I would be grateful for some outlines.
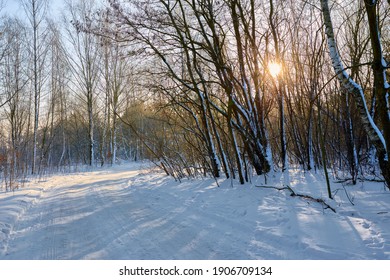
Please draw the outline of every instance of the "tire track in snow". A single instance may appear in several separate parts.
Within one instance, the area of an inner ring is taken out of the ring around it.
[[[56,203],[52,203],[52,198],[59,195],[63,196],[62,194],[58,194],[57,190],[51,187],[43,192],[43,193],[39,200],[26,211],[16,224],[9,245],[9,249],[7,253],[8,258],[13,259],[59,259],[58,252],[59,240],[63,237],[61,230],[63,231],[63,227],[57,224],[61,219],[63,208],[61,204],[62,199],[57,199]],[[24,242],[23,240],[29,240]]]
[[[224,205],[214,205],[211,209],[203,193],[199,192],[187,185],[187,191],[177,184],[172,187],[171,179],[167,180],[168,185],[164,185],[160,176],[153,178],[140,176],[131,180],[129,188],[123,190],[124,196],[120,196],[119,189],[110,190],[98,187],[93,188],[98,194],[97,203],[104,206],[109,220],[114,221],[117,226],[113,228],[114,234],[109,238],[109,245],[85,257],[109,259],[113,258],[136,259],[183,259],[240,258],[247,259],[248,255],[245,248],[240,248],[241,240],[237,239],[238,231],[251,232],[249,228],[241,223],[239,219],[246,215],[246,211],[238,213],[233,204],[231,208]],[[223,211],[230,211],[233,215],[231,219],[224,217]],[[115,208],[110,209],[111,204],[115,204]],[[121,200],[116,202],[119,194]]]
[[[60,177],[54,181],[58,184],[45,191],[41,198],[24,213],[16,224],[9,242],[8,251],[4,258],[9,259],[75,259],[82,258],[86,248],[91,251],[94,245],[91,240],[96,241],[95,237],[101,227],[102,222],[101,217],[104,222],[104,215],[93,215],[98,205],[93,204],[93,195],[97,195],[90,190],[90,186],[103,180],[107,180],[107,176],[113,176],[112,182],[119,176],[111,173],[106,176],[104,173],[93,173],[88,176],[72,176],[66,177],[66,182]],[[84,222],[90,226],[83,226]]]

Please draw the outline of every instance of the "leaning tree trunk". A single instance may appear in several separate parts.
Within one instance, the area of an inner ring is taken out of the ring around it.
[[[383,103],[377,106],[382,109],[381,119],[385,133],[385,137],[380,131],[370,114],[368,110],[363,90],[361,86],[355,82],[345,70],[337,49],[330,12],[327,0],[321,0],[322,12],[324,20],[325,30],[328,41],[328,47],[334,70],[342,86],[353,98],[356,104],[364,129],[368,136],[371,142],[376,147],[379,162],[381,170],[387,185],[390,189],[390,170],[388,150],[390,142],[390,133],[388,117],[384,116],[383,110],[388,114],[389,110],[386,103],[386,94],[389,90],[384,73],[385,66],[383,64],[384,59],[382,55],[375,6],[371,1],[365,1],[367,13],[369,21],[371,40],[374,57],[374,73],[375,81],[379,83],[377,89],[377,103]],[[381,69],[382,76],[379,78]]]
[[[378,1],[373,1],[364,0],[369,23],[371,45],[373,53],[373,69],[374,75],[375,93],[378,107],[377,110],[382,127],[384,136],[386,152],[383,154],[379,154],[379,163],[384,177],[389,188],[390,188],[390,114],[390,86],[386,78],[386,70],[388,65],[383,56],[380,34],[377,12],[377,7]]]

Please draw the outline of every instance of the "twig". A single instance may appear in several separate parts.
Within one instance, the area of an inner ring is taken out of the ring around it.
[[[352,205],[355,205],[349,195],[343,183],[342,186],[348,199]]]
[[[290,186],[286,185],[282,187],[268,186],[257,186],[256,184],[256,187],[264,188],[268,188],[275,189],[279,191],[284,190],[289,190],[291,194],[290,195],[290,196],[295,197],[299,197],[310,200],[314,201],[323,205],[324,207],[325,205],[325,209],[329,209],[336,213],[336,210],[324,201],[323,199],[319,198],[315,198],[309,195],[296,193]]]

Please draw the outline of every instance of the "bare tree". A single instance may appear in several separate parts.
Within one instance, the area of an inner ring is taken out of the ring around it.
[[[134,66],[131,65],[128,57],[123,54],[123,50],[118,42],[106,37],[101,39],[103,46],[102,48],[104,60],[104,68],[102,70],[104,78],[104,90],[105,94],[104,109],[103,139],[100,148],[105,150],[101,152],[102,164],[106,158],[111,164],[115,164],[117,159],[118,141],[118,130],[119,126],[118,115],[122,106],[121,103],[125,95],[126,91],[132,90],[130,78],[133,74],[131,71]]]
[[[45,125],[41,127],[40,132],[42,138],[41,145],[40,170],[45,163],[49,167],[55,167],[59,168],[66,163],[67,148],[66,145],[68,141],[66,133],[67,108],[68,90],[69,68],[66,57],[62,35],[56,22],[49,21],[50,30],[48,37],[48,64],[50,75],[48,82],[49,95],[45,99],[47,105],[46,108]]]
[[[78,24],[83,23],[87,26],[92,24],[93,10],[93,1],[89,0],[80,0],[76,2],[68,2],[68,6],[69,18],[71,25],[67,27],[67,32],[69,43],[72,47],[68,52],[67,57],[73,73],[72,85],[73,91],[77,97],[84,105],[87,113],[89,152],[89,165],[93,165],[95,161],[95,146],[96,146],[94,134],[94,113],[96,101],[96,90],[99,74],[99,55],[98,40],[95,35],[81,31]]]
[[[32,78],[34,101],[34,114],[33,137],[33,150],[31,172],[33,175],[36,171],[36,163],[38,139],[38,131],[40,108],[41,95],[44,82],[44,65],[46,52],[44,43],[46,32],[43,27],[48,1],[46,0],[21,0],[22,5],[26,14],[32,30],[32,44],[31,48],[32,56]]]
[[[284,82],[282,77],[279,83],[275,81],[275,87],[277,92],[278,98],[277,96],[279,108],[279,119],[280,141],[280,149],[281,151],[280,156],[282,164],[282,171],[284,172],[288,167],[287,149],[286,136],[285,113],[284,106],[285,106],[284,95]],[[279,42],[279,33],[276,24],[277,18],[275,14],[275,9],[273,0],[269,0],[269,4],[270,2],[269,22],[270,27],[274,45],[275,58],[274,62],[274,66],[278,66],[282,67],[281,63],[282,61],[281,52]],[[279,75],[275,72],[275,79]]]
[[[6,45],[6,50],[3,58],[1,70],[1,76],[2,88],[7,100],[5,108],[5,113],[9,129],[9,145],[7,158],[9,163],[5,169],[7,180],[6,189],[12,190],[17,187],[16,180],[19,176],[24,174],[25,153],[25,149],[26,142],[24,137],[28,128],[28,113],[29,115],[28,104],[27,85],[30,78],[26,75],[28,66],[27,45],[27,29],[20,20],[7,18],[2,36],[3,42]]]

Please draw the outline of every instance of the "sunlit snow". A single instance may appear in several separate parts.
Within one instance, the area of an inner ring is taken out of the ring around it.
[[[381,183],[360,182],[357,186],[343,186],[337,183],[332,184],[335,200],[327,202],[336,209],[337,214],[317,203],[303,198],[291,197],[288,191],[256,187],[264,184],[264,177],[254,177],[251,183],[243,186],[229,180],[220,179],[218,183],[212,179],[185,180],[180,183],[145,164],[129,163],[114,167],[79,173],[51,176],[40,181],[33,179],[21,190],[0,193],[0,259],[304,259],[390,259],[390,194]],[[326,199],[325,182],[321,174],[290,170],[289,175],[276,173],[268,178],[267,185],[279,187],[288,179],[294,191]],[[353,200],[354,206],[346,199],[345,190]]]

